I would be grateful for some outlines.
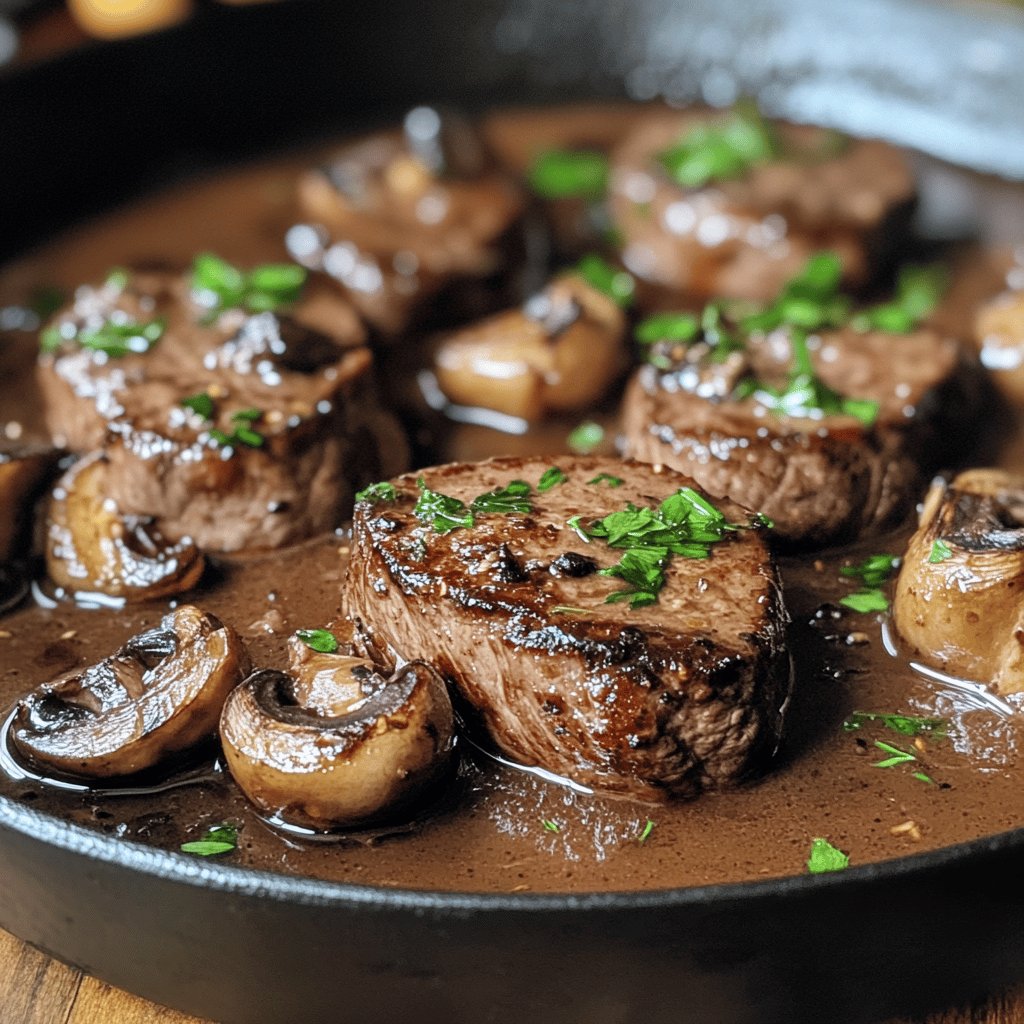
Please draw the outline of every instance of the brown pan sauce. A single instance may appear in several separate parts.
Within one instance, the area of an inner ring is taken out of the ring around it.
[[[155,778],[131,780],[117,790],[54,786],[33,778],[3,750],[0,795],[121,839],[173,849],[225,821],[240,825],[238,850],[221,858],[225,863],[338,881],[422,889],[505,892],[631,890],[729,882],[802,873],[813,837],[825,837],[858,864],[939,848],[1024,825],[1024,788],[1018,763],[1024,744],[1024,721],[1019,698],[998,698],[979,685],[949,680],[916,666],[878,616],[841,609],[836,602],[857,586],[837,573],[841,566],[878,552],[901,553],[913,524],[902,529],[848,549],[781,559],[796,675],[786,738],[772,773],[739,789],[686,803],[647,805],[591,795],[495,760],[462,739],[460,768],[450,784],[412,821],[360,834],[319,837],[278,829],[260,819],[219,765],[214,748]],[[12,442],[41,436],[38,399],[32,381],[36,335],[18,328],[18,310],[41,285],[69,289],[118,265],[155,260],[185,263],[205,248],[244,265],[281,258],[295,175],[311,158],[305,154],[194,182],[81,227],[6,268],[0,278],[0,312],[7,307],[0,359],[3,393],[0,428]],[[348,545],[345,531],[274,555],[216,560],[189,600],[230,623],[246,638],[257,667],[284,667],[290,632],[323,626],[335,616]],[[35,597],[0,619],[0,707],[64,671],[102,659],[136,632],[158,623],[167,601],[119,608],[82,606],[49,597],[46,582],[36,582]],[[450,420],[424,447],[435,461],[528,453],[562,454],[578,416],[549,421],[519,436]],[[581,127],[583,114],[558,111],[493,117],[490,130],[509,163],[525,162],[530,137],[550,146]],[[999,290],[1005,257],[973,253],[943,315],[950,326],[963,330],[974,302]],[[843,729],[854,710],[945,718],[948,735],[901,736],[878,723]],[[613,138],[629,118],[618,108],[596,118],[597,143]],[[1003,464],[1024,467],[1016,423],[1003,445]],[[887,755],[875,740],[911,752],[916,761],[876,768]],[[407,371],[384,399],[402,403],[415,388]],[[613,427],[614,402],[591,417]]]

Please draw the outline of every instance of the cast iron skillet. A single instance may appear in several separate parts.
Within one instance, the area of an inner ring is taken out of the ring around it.
[[[90,973],[167,1005],[236,1024],[382,1024],[412,1016],[426,1024],[543,1021],[578,1024],[866,1021],[955,1003],[1024,979],[1024,899],[1019,882],[1024,830],[840,874],[681,890],[603,895],[461,895],[340,885],[238,869],[118,841],[0,798],[0,926]],[[414,102],[449,102],[468,107],[600,96],[730,99],[736,91],[757,94],[770,111],[895,140],[978,169],[1023,178],[1024,18],[1007,8],[947,8],[921,1],[721,0],[452,0],[376,3],[293,2],[244,10],[204,9],[195,21],[163,35],[81,51],[50,64],[0,76],[0,256],[7,257],[71,221],[175,178],[390,117]]]

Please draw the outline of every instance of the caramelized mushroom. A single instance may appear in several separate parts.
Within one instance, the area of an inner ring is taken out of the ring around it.
[[[247,651],[234,630],[194,606],[184,605],[164,617],[159,627],[134,636],[112,656],[84,670],[76,669],[40,687],[18,703],[11,734],[17,752],[34,764],[62,774],[90,778],[105,778],[135,774],[215,734],[225,696],[251,669]]]
[[[1001,693],[1024,691],[1024,478],[995,469],[977,469],[960,473],[950,484],[937,480],[927,495],[918,530],[911,538],[897,582],[893,610],[895,624],[900,634],[928,660],[949,673],[988,684]]]
[[[0,450],[0,563],[8,562],[18,555],[20,543],[30,531],[32,502],[38,494],[44,479],[55,463],[57,453],[54,449],[27,446],[10,450]]]
[[[518,309],[506,311],[455,332],[442,340],[435,355],[434,369],[440,390],[453,403],[493,410],[530,421],[540,419],[546,412],[583,409],[600,399],[627,362],[623,338],[626,326],[625,314],[615,302],[574,273],[562,275]]]
[[[982,364],[989,370],[996,385],[1010,400],[1018,404],[1024,404],[1024,291],[1010,290],[999,295],[980,307],[975,322],[975,332]]]
[[[112,499],[106,497],[105,476],[107,463],[103,455],[98,453],[75,464],[58,482],[50,509],[46,550],[47,571],[54,582],[71,592],[96,593],[131,601],[148,599],[181,593],[195,586],[206,564],[203,556],[188,537],[173,543],[165,539],[151,518],[121,514]]]
[[[369,660],[354,656],[350,648],[338,653],[315,653],[293,637],[289,671],[258,670],[228,697],[221,719],[221,739],[231,773],[242,790],[259,809],[290,824],[321,829],[366,824],[390,816],[408,806],[448,765],[453,749],[454,721],[450,700],[441,677],[425,662],[408,662],[386,679]]]

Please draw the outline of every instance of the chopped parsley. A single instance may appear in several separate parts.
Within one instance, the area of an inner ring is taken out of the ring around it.
[[[239,829],[235,826],[224,823],[217,826],[210,827],[202,840],[187,842],[180,846],[181,851],[201,856],[215,856],[236,850]]]
[[[543,473],[537,485],[537,490],[542,493],[563,484],[568,480],[568,476],[563,470],[558,467],[552,466]]]
[[[604,429],[598,423],[591,421],[584,421],[571,431],[567,438],[567,444],[570,450],[576,454],[585,455],[589,454],[597,448],[604,440]]]
[[[527,177],[531,190],[546,199],[577,198],[593,201],[602,198],[607,188],[609,173],[609,162],[607,157],[598,152],[583,150],[548,150],[538,154],[528,171]]]
[[[916,761],[917,759],[914,754],[880,740],[875,740],[875,746],[889,756],[877,762],[872,763],[874,767],[883,768],[893,767],[902,764]]]
[[[831,844],[828,840],[819,837],[813,839],[807,864],[808,871],[813,874],[843,870],[849,866],[849,856]]]
[[[614,592],[606,598],[606,603],[628,600],[633,608],[655,603],[665,582],[665,570],[672,555],[698,559],[709,558],[712,545],[721,541],[730,533],[743,528],[755,528],[765,525],[763,517],[756,516],[747,524],[730,524],[721,512],[692,488],[684,487],[664,500],[657,509],[628,504],[624,510],[612,513],[585,526],[580,515],[571,518],[567,524],[586,540],[601,539],[611,547],[625,550],[618,564],[599,571],[601,575],[621,578],[627,585],[627,589]]]
[[[781,415],[816,418],[834,415],[846,415],[856,418],[866,429],[874,425],[881,407],[877,401],[848,398],[831,388],[819,378],[813,367],[806,336],[801,329],[794,328],[791,333],[791,344],[793,352],[793,366],[786,387],[780,390],[759,383],[753,390],[754,397],[768,409]]]
[[[557,833],[561,831],[560,825],[552,819],[541,819],[541,823],[544,830],[548,832]]]
[[[497,514],[528,513],[533,510],[530,499],[531,487],[526,481],[515,479],[505,486],[493,489],[475,498],[470,505],[470,512],[478,514],[492,513]]]
[[[700,330],[700,322],[696,314],[688,312],[666,312],[652,315],[639,323],[634,332],[635,339],[642,345],[651,345],[660,342],[689,342],[696,339]]]
[[[211,421],[214,415],[215,407],[213,398],[207,392],[200,392],[182,399],[179,404],[184,408],[188,409],[200,416],[204,421]]]
[[[372,503],[383,502],[391,502],[395,500],[397,496],[396,488],[391,483],[385,482],[378,482],[369,485],[355,494],[355,501],[368,501]]]
[[[846,322],[849,312],[849,299],[839,293],[842,274],[842,263],[836,254],[826,251],[812,255],[800,272],[785,283],[777,299],[764,310],[741,319],[744,332],[768,332],[784,325],[808,331],[839,326]]]
[[[198,302],[214,316],[226,310],[237,308],[255,313],[275,310],[298,301],[308,273],[303,267],[293,264],[264,264],[245,272],[212,253],[202,253],[195,258],[192,268],[192,288]]]
[[[882,590],[878,588],[861,589],[845,596],[839,600],[839,604],[856,612],[864,614],[874,612],[886,612],[889,608],[889,600]]]
[[[613,266],[600,256],[595,254],[588,254],[581,259],[576,268],[576,273],[592,287],[606,295],[623,308],[628,308],[633,302],[635,290],[635,282],[632,276],[626,271]]]
[[[856,731],[866,724],[877,723],[901,735],[907,736],[930,735],[937,737],[943,737],[947,735],[948,721],[942,718],[885,713],[855,711],[843,722],[843,728],[847,731]]]
[[[624,480],[614,475],[602,472],[586,483],[591,486],[605,485],[611,488],[619,488],[624,482]]]
[[[304,644],[315,652],[328,654],[335,653],[339,646],[337,639],[330,631],[323,629],[301,629],[296,631],[296,635]]]
[[[82,349],[104,354],[109,358],[121,358],[131,354],[144,354],[152,349],[162,336],[166,325],[164,320],[159,318],[144,323],[127,317],[117,320],[109,319],[99,327],[85,330],[79,328],[73,336],[66,335],[60,325],[51,325],[39,335],[42,352],[51,353],[61,348],[65,342],[73,341]]]
[[[934,564],[940,563],[952,557],[953,553],[952,549],[949,544],[941,539],[935,539],[929,555],[928,562]]]
[[[699,188],[713,181],[741,178],[755,165],[767,162],[779,154],[780,146],[773,129],[753,106],[742,106],[722,118],[694,125],[672,146],[657,155],[657,160],[675,182],[686,188]]]
[[[866,587],[878,587],[888,579],[899,563],[899,556],[888,554],[877,554],[866,557],[863,562],[841,568],[840,573],[843,577],[860,579]]]
[[[257,448],[262,446],[265,442],[265,437],[253,427],[263,416],[262,409],[248,408],[231,413],[232,429],[231,434],[216,428],[208,430],[212,440],[222,447],[232,448],[242,445]]]
[[[422,476],[417,479],[420,495],[413,509],[414,515],[423,522],[430,524],[437,533],[445,534],[459,528],[468,528],[474,525],[474,515],[461,500],[432,490],[427,487]]]
[[[643,844],[651,835],[655,826],[655,822],[648,818],[645,825],[637,837],[637,842]]]
[[[948,285],[948,272],[939,264],[927,266],[906,266],[899,273],[894,297],[891,301],[870,307],[853,317],[852,324],[859,331],[877,330],[889,333],[908,333],[917,327],[937,306]]]

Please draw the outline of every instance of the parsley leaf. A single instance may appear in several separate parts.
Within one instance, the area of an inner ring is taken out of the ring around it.
[[[668,341],[675,342],[689,342],[697,338],[700,328],[700,323],[696,314],[687,312],[674,313],[668,312],[651,315],[639,323],[633,335],[640,344],[647,345]]]
[[[263,264],[246,273],[212,253],[202,253],[194,259],[192,269],[192,288],[198,302],[214,316],[228,309],[239,308],[255,313],[276,310],[297,301],[305,284],[307,272],[304,268],[293,264]]]
[[[939,538],[935,540],[932,547],[929,555],[928,562],[934,564],[940,563],[952,557],[953,553],[952,549],[948,543]]]
[[[808,871],[813,874],[842,870],[849,866],[849,856],[831,844],[828,840],[819,837],[812,840],[811,848],[807,866]]]
[[[884,612],[889,609],[889,600],[880,589],[874,588],[870,589],[864,589],[845,596],[839,600],[839,604],[859,613]]]
[[[625,507],[585,526],[580,515],[567,522],[584,540],[603,539],[611,548],[626,549],[618,564],[601,570],[600,575],[620,577],[628,584],[629,589],[614,592],[606,599],[606,603],[629,600],[631,607],[641,607],[655,602],[665,582],[665,570],[672,555],[698,559],[710,558],[711,546],[737,530],[764,526],[763,517],[753,517],[748,524],[730,524],[718,509],[692,488],[684,487],[663,501],[657,509],[642,507],[629,503]]]
[[[632,305],[635,291],[635,281],[627,271],[614,267],[597,254],[588,254],[581,259],[576,268],[576,273],[592,287],[608,296],[620,306],[626,308]]]
[[[855,711],[843,722],[843,728],[847,731],[854,731],[868,723],[879,723],[892,731],[905,736],[914,736],[929,734],[939,738],[947,735],[948,721],[942,718],[883,713]]]
[[[237,847],[238,827],[225,823],[218,826],[210,827],[202,840],[187,842],[180,846],[181,851],[202,856],[212,856],[234,851]]]
[[[215,409],[213,398],[207,392],[200,392],[187,397],[179,401],[179,405],[194,412],[206,421],[212,421]]]
[[[369,485],[355,494],[355,502],[368,501],[373,503],[382,502],[390,502],[395,500],[397,496],[397,492],[395,488],[391,483],[385,482],[378,482]]]
[[[253,424],[259,421],[263,415],[262,409],[246,408],[232,413],[230,417],[233,424],[231,434],[216,428],[208,430],[210,438],[217,444],[226,448],[232,448],[242,445],[255,448],[262,447],[265,442],[265,436],[253,428]]]
[[[165,320],[159,318],[141,323],[130,318],[109,319],[99,327],[86,330],[80,329],[72,336],[66,335],[61,327],[54,325],[43,331],[40,340],[42,350],[49,353],[57,350],[67,341],[74,341],[80,348],[104,354],[109,358],[121,358],[131,354],[143,354],[149,351],[163,335],[165,328]]]
[[[309,648],[319,653],[335,653],[339,646],[337,639],[330,631],[323,629],[301,629],[296,631],[296,635]]]
[[[571,451],[576,454],[585,455],[589,454],[601,444],[604,439],[604,429],[594,421],[583,421],[567,436],[567,444]]]
[[[516,479],[503,487],[495,488],[475,498],[470,505],[470,512],[481,514],[488,513],[499,514],[528,513],[533,510],[530,499],[531,487],[526,481]]]
[[[623,479],[607,473],[600,473],[598,476],[588,481],[588,485],[595,486],[604,484],[612,488],[616,488],[620,486],[624,483]]]
[[[937,264],[929,266],[908,266],[903,268],[898,277],[894,298],[890,301],[869,308],[856,315],[851,322],[855,329],[860,331],[877,330],[889,333],[907,333],[915,329],[937,306],[948,285],[948,274],[945,268]]]
[[[781,151],[774,131],[754,107],[738,108],[724,118],[694,125],[673,145],[658,155],[657,159],[674,181],[685,188],[699,188],[713,181],[743,177],[753,166],[770,160]]]
[[[461,500],[434,491],[427,487],[423,477],[418,477],[417,485],[421,493],[413,510],[414,515],[422,521],[431,524],[436,533],[445,534],[459,528],[468,528],[474,525],[474,516]]]
[[[849,311],[849,300],[839,293],[843,267],[838,256],[825,250],[812,256],[799,273],[785,283],[777,299],[767,309],[744,317],[740,325],[747,334],[754,331],[768,332],[785,324],[806,331],[838,326],[845,322]]]
[[[534,192],[546,199],[579,198],[593,201],[601,198],[606,192],[609,174],[609,162],[607,157],[597,152],[581,150],[548,150],[537,155],[527,174],[528,183]]]
[[[884,759],[873,763],[873,767],[884,768],[888,768],[902,764],[916,761],[917,759],[914,754],[880,740],[876,740],[874,745],[884,752],[890,755]]]
[[[545,831],[550,832],[557,833],[561,831],[561,828],[558,823],[550,819],[541,819],[542,826]]]
[[[651,835],[655,826],[655,822],[648,818],[644,827],[637,837],[637,842],[643,844]]]
[[[537,490],[542,493],[556,486],[564,484],[568,479],[566,473],[558,467],[553,466],[546,470],[542,475],[537,486]]]
[[[873,588],[878,587],[890,577],[900,561],[899,556],[884,553],[868,556],[863,562],[840,568],[840,573],[843,577],[860,579],[866,587]]]

